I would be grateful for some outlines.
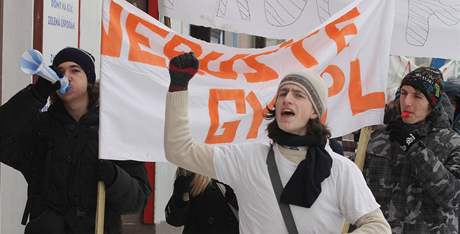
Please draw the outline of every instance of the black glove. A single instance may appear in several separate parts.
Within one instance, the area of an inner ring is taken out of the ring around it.
[[[183,90],[187,90],[188,84],[190,80],[196,73],[198,71],[199,63],[197,59],[192,52],[188,53],[185,53],[175,57],[170,60],[169,67],[169,72],[171,81],[170,82],[169,90],[170,92]]]
[[[113,184],[116,178],[117,174],[117,172],[116,165],[112,162],[108,160],[99,160],[98,171],[98,179],[99,181],[103,181],[106,186],[109,186]]]
[[[400,144],[402,150],[406,152],[413,145],[419,140],[420,140],[420,136],[416,133],[411,131],[409,127],[401,121],[391,121],[387,127],[388,130],[389,128],[390,134],[390,141],[392,141],[396,142]]]
[[[174,183],[174,189],[173,193],[177,196],[178,196],[182,199],[183,194],[191,191],[191,183],[193,179],[193,176],[189,176],[179,175],[181,176],[177,176]]]
[[[60,84],[59,82],[55,82],[54,84],[42,77],[38,76],[38,80],[37,78],[36,81],[32,86],[31,90],[33,95],[38,99],[42,101],[46,101],[47,98],[54,92],[60,88]],[[54,70],[59,77],[63,77],[62,73],[53,66],[49,67]]]

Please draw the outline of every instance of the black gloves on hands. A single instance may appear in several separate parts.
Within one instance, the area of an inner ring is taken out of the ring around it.
[[[60,84],[59,82],[55,82],[54,84],[44,78],[39,76],[35,83],[33,84],[31,89],[32,93],[35,97],[43,102],[45,102],[48,97],[54,92],[60,88]],[[59,77],[63,77],[63,74],[53,66],[49,67],[54,70]]]
[[[169,67],[169,72],[171,81],[170,82],[169,91],[171,92],[178,91],[187,90],[188,84],[190,80],[195,75],[198,70],[199,62],[192,52],[188,53],[185,53],[175,57],[170,60]]]
[[[416,133],[410,130],[409,126],[408,126],[401,121],[393,121],[391,122],[390,122],[387,128],[389,129],[390,133],[390,141],[394,141],[400,144],[401,148],[404,152],[407,152],[411,146],[415,144],[419,139],[420,141],[420,136]]]
[[[190,192],[191,188],[191,183],[193,179],[193,176],[189,176],[181,175],[179,176],[177,176],[174,183],[174,189],[173,193],[181,198],[182,198],[183,194],[186,193]]]
[[[112,162],[108,160],[99,160],[98,171],[98,179],[99,181],[103,181],[104,183],[107,187],[113,184],[116,178],[117,174],[117,172],[116,165]]]

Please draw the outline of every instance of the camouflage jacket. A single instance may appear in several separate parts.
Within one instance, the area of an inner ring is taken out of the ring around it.
[[[459,134],[460,134],[460,113],[457,113],[453,121],[452,128],[453,126],[453,130]]]
[[[444,109],[438,105],[423,124],[413,131],[423,137],[406,152],[401,150],[399,143],[389,141],[389,131],[385,128],[378,129],[372,134],[368,146],[364,171],[367,182],[391,227],[393,233],[445,233],[454,234],[458,233],[458,220],[460,192],[460,137],[450,127],[449,117]]]

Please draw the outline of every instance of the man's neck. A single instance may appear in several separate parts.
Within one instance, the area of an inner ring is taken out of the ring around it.
[[[84,98],[80,98],[82,99],[71,101],[73,102],[66,103],[64,104],[65,108],[70,115],[71,115],[74,120],[78,122],[82,116],[86,114],[88,110],[88,105],[89,101],[87,96]]]
[[[308,149],[308,147],[300,147],[296,149],[291,149],[284,146],[278,144],[278,149],[282,156],[283,156],[290,161],[296,164],[297,165],[303,160],[306,158],[306,154]]]

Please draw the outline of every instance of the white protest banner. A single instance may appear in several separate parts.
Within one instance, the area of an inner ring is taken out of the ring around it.
[[[193,51],[200,61],[199,72],[189,85],[190,120],[192,133],[196,140],[212,144],[264,140],[266,123],[263,118],[266,105],[272,101],[281,77],[290,72],[309,69],[319,72],[329,85],[328,111],[323,117],[335,136],[346,134],[362,127],[382,123],[390,42],[393,24],[394,0],[356,0],[316,29],[302,37],[288,40],[277,46],[260,49],[241,49],[212,44],[174,33],[153,18],[124,1],[118,0],[104,0],[101,63],[100,157],[107,159],[151,161],[164,161],[163,151],[164,103],[169,81],[167,66],[169,59],[184,52]]]
[[[270,38],[283,39],[302,36],[307,32],[315,28],[334,14],[353,1],[351,0],[293,0],[289,1],[269,0],[200,0],[200,4],[187,0],[159,0],[160,12],[165,15],[191,23],[229,31],[251,34]],[[395,26],[393,34],[391,54],[396,55],[424,57],[435,57],[455,59],[460,60],[460,0],[397,0],[396,5]]]
[[[392,43],[391,54],[398,55],[421,57],[427,57],[444,58],[460,60],[460,1],[456,0],[405,0],[403,1],[398,1],[396,11],[395,25]]]

